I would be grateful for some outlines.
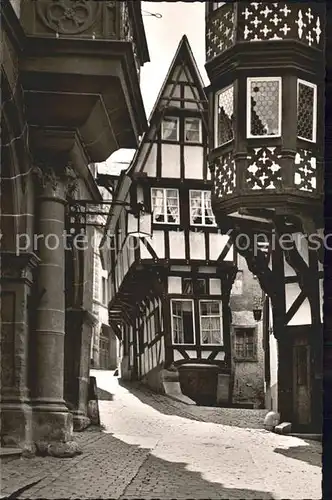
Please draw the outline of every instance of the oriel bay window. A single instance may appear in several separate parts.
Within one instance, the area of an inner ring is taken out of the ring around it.
[[[215,101],[215,147],[218,147],[230,141],[234,138],[234,132],[233,128],[234,120],[234,89],[233,84],[223,89],[216,94]]]
[[[177,300],[179,299],[172,299],[171,302],[172,331],[172,340],[173,344],[195,344],[195,335],[194,316],[193,301],[189,299]]]
[[[220,301],[203,301],[203,300],[199,302],[200,314],[200,323],[201,345],[223,345],[222,326],[222,318],[221,305]]]
[[[165,117],[162,122],[161,133],[162,140],[173,141],[178,141],[179,139],[179,118],[177,117]]]
[[[247,79],[247,138],[258,137],[275,137],[281,135],[281,106],[282,102],[281,87],[281,77],[256,77]]]
[[[193,225],[198,225],[202,226],[207,225],[215,225],[215,220],[211,205],[211,191],[190,190],[189,194],[190,200],[190,223]]]
[[[179,193],[177,189],[157,188],[152,188],[151,191],[152,208],[153,216],[153,222],[157,223],[178,224],[180,219],[179,214]]]
[[[313,142],[316,142],[317,105],[317,86],[309,82],[298,79],[297,82],[297,136],[301,139]]]

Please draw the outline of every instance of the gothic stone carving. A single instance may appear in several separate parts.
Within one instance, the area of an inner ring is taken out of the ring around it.
[[[33,269],[37,267],[39,262],[39,258],[35,254],[29,253],[21,253],[17,256],[15,253],[7,252],[1,252],[1,279],[12,280],[24,280],[30,284],[32,283],[32,277]]]
[[[120,34],[118,31],[120,23],[118,16],[122,2],[106,1],[76,0],[26,0],[22,2],[21,11],[21,17],[26,33],[30,35],[39,36],[39,35],[56,37],[67,36],[77,38],[112,38],[121,39]]]
[[[64,166],[56,164],[51,164],[46,160],[37,160],[33,169],[33,173],[38,180],[39,186],[42,190],[49,189],[55,193],[59,189],[60,185],[64,185],[64,197],[72,198],[77,190],[78,188],[78,177],[70,162]]]

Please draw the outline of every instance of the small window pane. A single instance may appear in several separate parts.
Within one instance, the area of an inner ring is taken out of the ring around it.
[[[256,355],[256,351],[255,334],[253,328],[241,328],[235,330],[235,355],[237,359],[244,360],[255,360]]]
[[[250,101],[249,106],[250,128],[250,136],[273,136],[280,135],[280,127],[279,123],[280,119],[280,81],[275,79],[260,80],[250,79],[249,82],[249,97]]]
[[[152,188],[151,192],[152,204],[153,217],[153,221],[157,223],[179,223],[179,203],[178,190],[168,189],[162,189]]]
[[[192,142],[196,143],[201,142],[201,135],[200,130],[201,132],[201,120],[198,118],[186,118],[185,121],[185,141],[188,142]]]
[[[196,284],[196,293],[199,295],[203,295],[207,294],[207,284],[206,279],[197,279]]]
[[[179,122],[177,118],[173,118],[169,117],[170,118],[164,118],[163,122],[162,123],[162,138],[163,140],[176,141],[179,139],[178,128],[178,124]]]
[[[171,300],[172,310],[172,326],[173,343],[178,344],[194,344],[194,327],[193,304],[191,301],[177,300]]]
[[[222,334],[222,326],[221,307],[219,301],[200,301],[200,314],[201,336],[201,344],[216,344],[220,345],[223,343]]]
[[[316,88],[313,86],[305,84],[304,82],[298,81],[298,92],[297,115],[297,133],[298,137],[311,141],[315,141],[314,121],[315,103],[315,98]]]
[[[233,85],[219,92],[216,97],[217,101],[216,118],[216,142],[215,147],[221,146],[223,144],[233,139],[234,135],[233,129],[234,111],[234,106],[233,102],[234,96],[234,90]]]
[[[182,293],[187,294],[192,294],[193,292],[193,282],[191,278],[183,278],[182,283]]]
[[[215,225],[215,220],[211,205],[211,191],[203,191],[191,190],[190,193],[190,219],[192,225]]]

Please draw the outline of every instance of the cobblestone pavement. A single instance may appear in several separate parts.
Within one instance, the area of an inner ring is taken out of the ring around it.
[[[49,457],[21,458],[2,465],[2,495],[7,496],[22,487],[39,481],[15,498],[34,499],[42,498],[49,499],[75,498],[88,499],[220,499],[321,499],[321,444],[316,442],[270,433],[261,428],[265,412],[261,410],[247,410],[208,408],[189,406],[139,388],[120,385],[112,373],[99,371],[97,375],[98,386],[102,388],[104,394],[110,393],[115,396],[99,402],[103,430],[89,429],[82,433],[74,434],[83,449],[83,454],[74,458],[62,459]]]

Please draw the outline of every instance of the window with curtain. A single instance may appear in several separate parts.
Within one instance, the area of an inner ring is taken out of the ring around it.
[[[171,302],[172,326],[172,340],[174,344],[194,344],[195,342],[194,319],[193,300],[177,300],[173,299]]]
[[[201,131],[201,120],[198,118],[185,118],[184,128],[185,126],[184,132],[185,142],[194,143],[198,143],[202,142]]]
[[[221,301],[200,301],[199,304],[200,309],[200,313],[201,345],[223,345],[222,322]]]
[[[211,203],[211,191],[191,190],[189,194],[190,194],[190,223],[193,225],[215,225],[215,218],[212,210]]]
[[[180,219],[179,214],[179,194],[177,189],[157,188],[152,188],[151,191],[152,206],[153,216],[153,222],[158,223],[179,224]]]
[[[178,141],[179,139],[179,118],[175,117],[165,117],[162,122],[162,140],[174,141]]]

